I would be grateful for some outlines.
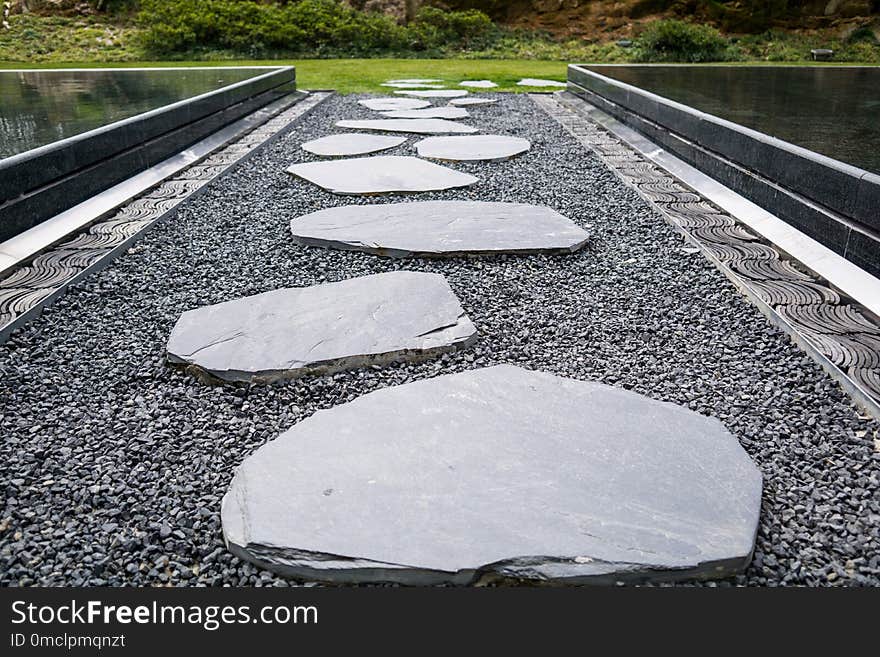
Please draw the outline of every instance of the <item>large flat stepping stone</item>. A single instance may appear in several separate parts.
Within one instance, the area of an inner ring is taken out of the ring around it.
[[[425,90],[421,91],[403,90],[394,91],[395,94],[421,98],[456,98],[463,97],[469,94],[469,92],[465,90]]]
[[[424,202],[340,207],[323,210],[294,219],[291,224],[294,241],[303,245],[359,251],[387,257],[451,257],[461,255],[478,255],[548,253],[572,253],[584,246],[588,240],[588,234],[564,216],[547,207],[524,204],[460,201],[430,201]]]
[[[338,121],[335,125],[341,128],[395,132],[403,132],[421,134],[476,133],[478,129],[472,126],[444,119],[392,119],[344,120]]]
[[[408,193],[435,191],[467,186],[479,181],[476,177],[414,157],[392,156],[378,156],[372,157],[296,164],[288,168],[287,172],[320,186],[333,193],[347,195],[367,195],[399,192]]]
[[[464,108],[449,106],[441,106],[423,109],[409,110],[396,110],[383,112],[383,116],[388,118],[405,119],[424,119],[428,118],[455,119],[468,118],[469,112]]]
[[[743,570],[751,558],[759,516],[763,478],[747,454],[718,420],[624,390],[504,365],[434,378],[376,391],[331,409],[319,411],[248,457],[238,468],[222,503],[222,527],[228,548],[238,556],[284,576],[341,583],[392,582],[415,585],[465,584],[502,578],[557,583],[604,583],[726,577]]]
[[[321,156],[330,157],[350,156],[366,154],[385,150],[399,146],[407,141],[408,137],[398,137],[367,134],[358,134],[347,133],[331,135],[304,143],[301,147],[308,152]]]
[[[467,80],[459,83],[459,86],[473,88],[495,88],[499,86],[497,84],[489,80]]]
[[[463,98],[456,98],[449,101],[449,105],[464,107],[494,104],[498,102],[498,100],[494,99],[475,97],[467,97]]]
[[[517,83],[518,86],[539,87],[566,87],[567,83],[552,80],[529,78],[524,78]]]
[[[414,98],[390,97],[388,98],[381,98],[360,100],[358,103],[363,106],[375,111],[383,111],[406,110],[426,108],[432,106],[430,101],[416,99]]]
[[[527,139],[497,135],[477,135],[460,137],[433,137],[419,141],[416,145],[418,153],[421,157],[451,161],[480,161],[508,159],[529,150],[531,145]]]
[[[171,362],[191,365],[219,380],[237,382],[265,382],[424,357],[464,347],[476,339],[476,330],[443,276],[416,272],[391,272],[309,287],[282,289],[185,312],[175,325],[167,345],[168,358]]]

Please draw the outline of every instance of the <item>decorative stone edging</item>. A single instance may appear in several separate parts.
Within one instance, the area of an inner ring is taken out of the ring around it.
[[[682,184],[577,110],[574,101],[558,96],[532,95],[533,101],[585,146],[591,150],[625,182],[649,202],[735,284],[775,324],[782,328],[838,381],[856,402],[880,420],[880,327],[862,312],[858,306],[812,275],[798,269],[794,264],[731,216]]]
[[[70,285],[103,268],[124,252],[148,230],[164,219],[184,201],[250,154],[290,124],[303,116],[332,94],[318,92],[309,95],[231,143],[163,182],[157,187],[127,203],[112,216],[74,234],[69,239],[37,256],[29,264],[16,268],[0,282],[0,343],[5,342],[14,330],[39,315],[42,309],[61,296]]]

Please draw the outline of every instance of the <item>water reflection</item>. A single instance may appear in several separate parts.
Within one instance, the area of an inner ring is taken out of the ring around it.
[[[742,67],[720,66],[653,66],[649,67],[616,66],[593,68],[597,72],[817,152],[880,174],[880,67]]]
[[[228,69],[207,68],[195,70],[174,69],[160,70],[25,71],[21,72],[0,71],[0,159],[65,138],[190,97],[255,76],[266,71],[251,69]]]

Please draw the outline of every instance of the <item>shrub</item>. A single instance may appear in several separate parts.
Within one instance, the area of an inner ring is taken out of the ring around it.
[[[677,20],[663,20],[650,23],[637,40],[635,53],[637,61],[654,62],[685,62],[694,63],[699,62],[722,61],[729,59],[731,55],[728,41],[715,29],[709,26],[699,25]]]
[[[337,0],[303,0],[281,4],[241,0],[143,0],[139,19],[144,28],[144,47],[157,54],[212,49],[224,49],[256,55],[270,50],[276,53],[307,53],[311,55],[363,55],[399,52],[412,49],[441,51],[484,45],[496,29],[487,15],[475,10],[448,12],[433,8],[424,8],[408,26],[398,25],[392,18],[380,13],[359,11]]]

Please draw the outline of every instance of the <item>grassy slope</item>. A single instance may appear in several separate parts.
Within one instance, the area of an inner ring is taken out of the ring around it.
[[[334,89],[342,93],[356,93],[360,92],[389,93],[393,90],[381,86],[382,82],[395,78],[440,78],[452,84],[468,79],[490,79],[500,85],[498,91],[524,91],[515,83],[525,76],[564,81],[566,76],[566,62],[525,60],[405,59],[325,59],[321,60],[227,60],[216,62],[183,62],[67,63],[43,63],[34,64],[0,61],[0,68],[15,68],[125,67],[144,66],[148,67],[266,65],[292,64],[297,67],[298,86],[304,89]]]

